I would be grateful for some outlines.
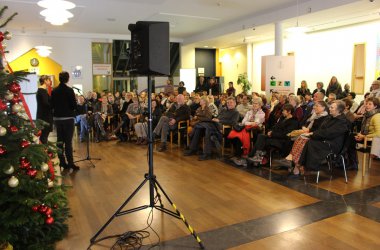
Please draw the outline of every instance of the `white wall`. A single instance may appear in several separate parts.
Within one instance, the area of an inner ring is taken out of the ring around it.
[[[368,91],[375,76],[377,37],[380,31],[380,22],[375,22],[321,32],[306,34],[296,37],[288,36],[284,41],[284,55],[290,52],[294,52],[296,63],[296,75],[295,79],[297,88],[299,87],[302,80],[306,80],[311,91],[314,90],[318,81],[322,81],[326,87],[332,76],[336,76],[343,87],[345,83],[351,83],[352,66],[354,45],[358,43],[366,43],[366,77],[364,91]],[[261,76],[261,55],[274,55],[274,41],[253,44],[253,70],[253,82],[259,83]],[[257,83],[253,88],[258,91],[261,87]],[[363,99],[359,95],[358,100]]]
[[[7,60],[10,61],[14,60],[34,47],[38,45],[44,45],[53,47],[52,52],[49,57],[62,65],[63,71],[71,72],[73,66],[79,65],[83,66],[82,73],[82,79],[71,79],[70,84],[79,84],[83,85],[83,89],[85,92],[92,89],[92,61],[91,42],[108,42],[108,39],[97,39],[81,37],[51,36],[53,37],[45,36],[43,37],[30,34],[25,35],[21,34],[13,34],[13,38],[9,41],[7,41],[7,50],[10,52],[7,55]]]
[[[235,47],[228,49],[221,49],[219,52],[219,61],[221,62],[222,76],[224,76],[224,90],[228,89],[228,82],[232,81],[236,90],[236,94],[242,92],[241,86],[237,85],[237,81],[239,74],[247,73],[247,47],[245,44],[239,47]],[[251,90],[252,92],[252,87]]]

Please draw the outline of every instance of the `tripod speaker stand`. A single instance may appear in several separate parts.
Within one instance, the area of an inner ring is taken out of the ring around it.
[[[182,220],[190,232],[192,236],[196,239],[201,249],[205,249],[200,239],[195,231],[189,224],[184,215],[180,212],[159,183],[154,173],[153,162],[153,144],[152,121],[152,116],[151,97],[152,89],[151,76],[148,76],[148,108],[149,112],[148,127],[148,136],[149,142],[148,149],[148,153],[149,171],[144,175],[144,179],[141,183],[124,202],[119,208],[90,240],[90,244],[94,244],[97,238],[112,221],[114,218],[149,208],[156,209],[173,217]],[[141,206],[126,210],[123,210],[125,206],[129,203],[145,184],[149,184],[149,204]],[[174,211],[165,208],[162,202],[160,192],[161,192],[170,204]],[[154,200],[156,196],[158,199]]]
[[[89,133],[90,135],[90,128],[88,124],[87,125],[87,131],[85,132],[86,136],[86,154],[87,154],[85,158],[80,160],[74,161],[74,163],[85,161],[89,161],[93,168],[95,168],[95,166],[93,162],[93,160],[101,160],[101,158],[92,158],[90,155],[90,149],[89,144],[90,138]]]

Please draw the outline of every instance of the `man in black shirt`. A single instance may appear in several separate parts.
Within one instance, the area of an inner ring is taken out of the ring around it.
[[[60,162],[60,166],[67,169],[79,170],[79,167],[74,165],[73,156],[73,152],[72,141],[74,130],[74,121],[76,105],[77,105],[73,89],[67,86],[69,79],[69,73],[64,71],[59,74],[59,81],[60,83],[57,88],[53,89],[52,96],[53,119],[54,119],[57,131],[57,145],[61,150],[58,154]],[[66,152],[64,157],[63,152]]]

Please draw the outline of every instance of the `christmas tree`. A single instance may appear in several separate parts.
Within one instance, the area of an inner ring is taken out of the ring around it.
[[[56,173],[54,169],[57,165],[56,158],[56,148],[54,144],[50,143],[46,145],[40,143],[38,137],[45,122],[40,121],[32,122],[26,103],[20,90],[20,81],[26,81],[27,72],[13,72],[6,62],[3,44],[4,39],[10,40],[12,35],[8,32],[0,32],[0,53],[1,57],[0,64],[0,212],[0,249],[49,249],[54,249],[55,242],[59,241],[66,235],[68,228],[66,222],[69,214],[66,195],[62,186],[58,185]],[[12,14],[1,26],[1,30],[16,14]],[[3,7],[0,11],[0,19],[1,19],[7,7]]]

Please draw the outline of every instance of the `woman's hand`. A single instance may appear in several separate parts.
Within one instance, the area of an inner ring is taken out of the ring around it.
[[[364,135],[360,133],[359,133],[355,136],[355,140],[357,141],[361,141],[364,140],[365,135]]]
[[[303,126],[302,129],[303,132],[306,133],[310,132],[309,128]]]

